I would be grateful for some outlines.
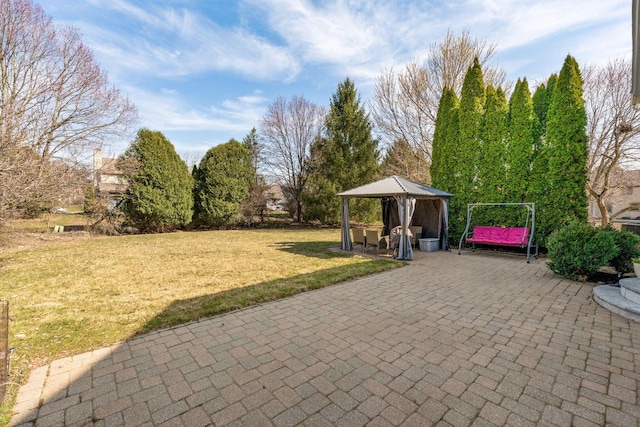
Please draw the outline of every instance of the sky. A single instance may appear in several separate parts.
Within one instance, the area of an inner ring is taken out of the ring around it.
[[[136,104],[140,118],[139,126],[164,132],[181,156],[199,159],[209,148],[234,138],[241,140],[253,127],[257,127],[267,108],[276,97],[301,96],[325,108],[339,85],[347,76],[353,80],[365,108],[372,99],[376,78],[384,68],[399,70],[412,59],[424,60],[431,44],[442,41],[449,29],[456,35],[466,30],[473,36],[498,46],[492,63],[504,68],[510,80],[526,77],[532,86],[559,71],[567,54],[573,55],[581,66],[603,64],[614,58],[631,58],[631,0],[449,0],[147,0],[74,0],[71,8],[69,0],[36,0],[57,25],[77,27],[111,82]],[[111,141],[110,153],[120,154],[132,141]]]

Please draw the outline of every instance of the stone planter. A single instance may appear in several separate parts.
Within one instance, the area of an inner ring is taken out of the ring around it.
[[[640,278],[640,263],[635,263],[635,262],[633,263],[634,271],[635,273],[638,278]]]

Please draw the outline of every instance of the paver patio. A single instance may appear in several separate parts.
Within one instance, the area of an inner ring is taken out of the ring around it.
[[[34,370],[28,383],[21,388],[10,426],[223,426],[425,426],[508,425],[535,426],[637,426],[640,419],[640,325],[609,312],[591,300],[592,285],[565,280],[553,275],[541,259],[528,264],[520,257],[424,252],[407,267],[151,334],[107,348],[61,360]]]

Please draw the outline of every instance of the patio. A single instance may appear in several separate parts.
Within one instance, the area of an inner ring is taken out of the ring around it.
[[[640,329],[637,324],[611,313],[592,301],[592,285],[556,278],[541,259],[527,265],[521,257],[483,254],[416,251],[416,259],[406,267],[140,337],[111,347],[57,361],[34,371],[29,381],[20,391],[10,426],[153,425],[321,426],[532,425],[564,426],[579,425],[637,426],[640,420]]]

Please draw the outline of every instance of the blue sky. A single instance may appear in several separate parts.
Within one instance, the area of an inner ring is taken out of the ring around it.
[[[241,140],[260,120],[269,104],[278,96],[301,96],[326,107],[338,84],[348,76],[354,81],[364,104],[371,100],[376,78],[384,67],[400,68],[413,58],[424,58],[430,45],[443,39],[448,29],[457,34],[467,29],[474,36],[496,44],[498,51],[493,62],[506,70],[510,80],[525,76],[534,85],[560,69],[567,53],[573,55],[581,65],[606,63],[609,59],[631,56],[631,0],[453,0],[449,1],[413,0],[74,0],[72,8],[68,0],[40,0],[40,4],[56,23],[77,27],[114,85],[126,93],[139,109],[141,126],[161,131],[171,140],[179,154],[199,158],[208,148],[233,138]],[[119,154],[131,141],[113,141],[110,152]]]

